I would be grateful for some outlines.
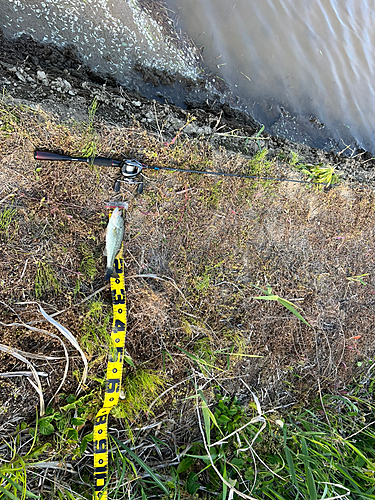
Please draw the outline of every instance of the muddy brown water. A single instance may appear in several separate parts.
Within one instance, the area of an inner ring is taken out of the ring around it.
[[[336,140],[343,139],[352,143],[354,137],[362,147],[375,152],[375,129],[374,125],[375,97],[375,53],[373,49],[375,38],[375,12],[373,0],[167,0],[168,7],[179,14],[179,26],[189,34],[203,51],[204,61],[208,68],[229,83],[233,91],[246,99],[255,117],[276,133],[281,126],[279,122],[280,114],[286,115],[290,114],[305,118],[300,120],[306,133],[324,137],[324,130]]]
[[[209,0],[166,0],[172,20],[177,12],[179,21],[174,26],[172,21],[166,21],[162,27],[140,8],[139,0],[72,0],[68,2],[56,2],[52,0],[0,0],[0,17],[2,30],[7,37],[29,34],[41,42],[63,45],[69,43],[76,46],[83,59],[91,68],[107,72],[129,87],[136,87],[148,97],[160,97],[165,91],[153,82],[146,89],[133,72],[134,65],[154,67],[194,79],[198,76],[196,56],[192,50],[181,50],[182,44],[173,42],[176,27],[189,35],[201,49],[204,65],[219,78],[228,83],[232,92],[243,99],[242,106],[272,133],[311,146],[339,150],[357,145],[375,154],[375,138],[373,121],[375,100],[375,55],[372,49],[375,39],[375,12],[371,0]],[[174,83],[165,94],[178,105],[184,105],[184,89]]]

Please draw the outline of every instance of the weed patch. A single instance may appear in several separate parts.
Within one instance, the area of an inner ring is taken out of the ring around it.
[[[10,136],[14,132],[17,130],[21,120],[18,114],[16,109],[10,106],[8,106],[4,103],[0,101],[0,132],[6,137]]]
[[[96,258],[95,260],[93,253],[88,246],[89,245],[84,244],[80,246],[80,250],[83,256],[80,266],[80,270],[88,280],[92,281],[96,277],[97,273]]]
[[[40,299],[45,293],[50,292],[57,294],[61,292],[61,287],[59,281],[55,272],[49,263],[45,261],[39,261],[37,265],[37,269],[35,279],[35,295],[37,299]]]
[[[96,98],[94,98],[89,108],[88,113],[88,122],[84,132],[84,141],[79,152],[79,154],[86,158],[91,158],[97,155],[98,149],[98,137],[95,130],[94,125],[95,116],[98,108],[99,104]]]
[[[16,209],[9,208],[0,212],[0,236],[3,240],[7,241],[13,237],[17,233],[18,227],[16,215],[17,211]]]
[[[107,356],[109,347],[111,346],[111,337],[109,332],[109,328],[111,319],[111,310],[100,301],[94,301],[89,304],[89,309],[84,316],[81,331],[80,343],[89,356],[95,363],[103,361]]]

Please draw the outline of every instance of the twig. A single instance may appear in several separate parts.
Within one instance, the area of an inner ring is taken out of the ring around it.
[[[323,400],[320,382],[320,363],[319,359],[318,346],[317,335],[315,335],[316,355],[317,362],[318,368],[318,373],[317,377],[318,389],[319,397],[325,417],[331,432],[332,434],[332,427],[328,416],[325,407]],[[329,345],[330,357],[330,361],[332,360],[330,347]],[[326,338],[326,339],[328,343],[328,339]]]
[[[79,383],[77,391],[77,395],[80,391],[82,386],[86,381],[88,370],[88,363],[87,358],[75,337],[62,325],[56,321],[51,316],[47,314],[39,303],[34,301],[29,301],[22,304],[35,304],[38,306],[41,313],[46,320],[58,329],[61,334],[73,345],[80,354],[84,364],[84,368],[81,381]],[[44,330],[44,332],[58,339],[63,345],[66,356],[67,361],[63,380],[64,382],[67,374],[68,368],[69,359],[67,353],[65,345],[59,337]],[[42,331],[30,326],[30,324],[24,324],[25,327],[35,331]],[[56,396],[57,392],[56,391],[52,399]],[[58,391],[61,387],[63,382],[59,386]]]
[[[30,370],[30,372],[26,371],[17,371],[15,372],[6,372],[0,373],[0,377],[5,378],[19,377],[24,376],[29,377],[33,376],[33,374]],[[48,377],[48,374],[44,372],[39,372],[37,371],[38,376],[41,377]]]
[[[89,300],[98,293],[99,293],[107,288],[108,288],[109,284],[107,284],[102,287],[91,294],[78,303],[75,304],[65,309],[56,312],[50,315],[50,317],[54,317],[64,313],[65,312],[71,309],[79,306]],[[36,322],[31,322],[27,324],[32,324],[37,322],[39,321],[34,321]],[[25,302],[24,304],[31,303],[29,302]]]
[[[0,199],[0,204],[7,200],[8,199],[16,195],[16,193],[10,193],[1,200]]]
[[[213,134],[216,135],[227,137],[237,138],[241,139],[256,140],[260,139],[263,140],[269,140],[272,138],[268,137],[256,137],[242,136],[236,135],[230,132],[225,133],[221,133],[217,132]],[[234,131],[231,132],[235,132],[235,129]]]
[[[161,130],[159,124],[157,114],[155,101],[153,101],[154,112],[155,116],[156,123],[159,133],[161,143],[163,143],[163,138]]]
[[[10,347],[2,344],[0,344],[0,351],[5,352],[3,353],[9,354],[15,357],[26,364],[31,370],[33,374],[35,380],[37,384],[36,385],[32,384],[39,396],[40,402],[40,415],[43,416],[45,412],[45,407],[43,393],[41,384],[39,376],[32,363],[27,359],[23,356],[18,353],[16,349]],[[32,381],[29,379],[30,383]]]
[[[276,473],[262,460],[252,447],[255,437],[253,440],[251,444],[247,441],[246,436],[245,439],[250,447],[250,448],[256,457],[271,474],[274,475],[280,479],[284,481],[288,481],[286,480],[288,479],[284,478]]]
[[[38,304],[40,311],[45,318],[54,326],[58,329],[63,336],[73,345],[80,354],[84,364],[84,368],[81,381],[79,383],[77,390],[78,395],[82,387],[86,381],[88,370],[88,361],[86,356],[82,350],[76,338],[72,335],[70,331],[68,330],[62,325],[56,321],[44,311],[42,307]]]
[[[149,406],[149,411],[155,404],[155,403],[170,391],[174,389],[180,385],[190,380],[190,377],[189,377],[177,383],[170,387],[158,396],[157,397]]]
[[[349,440],[353,437],[360,433],[368,427],[374,424],[375,424],[375,421],[372,421],[372,422],[368,424],[358,431],[354,433],[346,438],[344,439]]]
[[[324,484],[338,487],[347,490],[347,493],[344,494],[326,498],[325,500],[334,500],[347,497],[347,496],[351,494],[351,491],[346,487],[342,485],[334,483],[326,482],[319,482],[319,484]]]
[[[20,318],[21,323],[5,324],[0,322],[1,326],[22,326],[25,328],[35,332],[46,334],[58,340],[61,344],[64,350],[65,358],[66,362],[63,376],[59,386],[49,402],[49,405],[58,393],[65,382],[67,376],[69,365],[69,358],[68,353],[66,347],[64,343],[60,337],[48,331],[36,328],[25,323],[24,324]],[[36,359],[62,359],[60,358],[43,356],[30,353],[25,353],[16,349],[15,349],[19,354]],[[9,305],[8,308],[12,309]],[[19,318],[21,317],[16,313]]]
[[[181,223],[182,220],[185,213],[185,212],[188,202],[188,197],[186,185],[188,184],[185,184],[185,201],[183,209],[181,213],[180,218],[177,224],[173,229],[171,233],[172,235],[177,228],[178,228]]]
[[[28,259],[26,259],[22,273],[21,272],[20,280],[22,280],[26,270],[28,262]]]
[[[140,278],[151,278],[171,283],[181,295],[187,303],[192,309],[194,308],[192,304],[187,300],[183,293],[176,284],[174,280],[172,278],[166,277],[160,277],[154,274],[140,274],[136,275],[125,277],[125,279]]]
[[[257,416],[252,419],[244,425],[230,434],[224,437],[218,441],[214,443],[209,445],[209,447],[212,447],[217,445],[224,444],[229,438],[238,433],[250,425],[258,422],[262,420],[263,424],[261,428],[257,433],[253,440],[253,441],[258,437],[259,433],[263,430],[266,425],[266,421],[264,417]]]
[[[15,352],[32,359],[47,360],[54,360],[63,359],[63,357],[59,356],[48,356],[37,354],[27,352],[14,348],[13,348]],[[3,326],[9,327],[14,326],[22,326],[31,330],[36,331],[50,335],[53,337],[55,336],[49,332],[44,330],[40,330],[33,327],[31,327],[27,324],[23,323],[14,323],[8,324],[1,322],[0,321],[0,325]],[[54,337],[58,339],[61,341],[61,339],[57,336]]]

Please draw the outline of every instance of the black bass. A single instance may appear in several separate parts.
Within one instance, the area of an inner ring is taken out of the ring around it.
[[[106,231],[106,246],[104,251],[104,255],[107,256],[107,264],[105,274],[105,281],[109,281],[110,277],[118,278],[118,275],[114,268],[114,261],[121,247],[123,241],[124,231],[124,220],[118,207],[116,207],[113,211],[108,224]]]

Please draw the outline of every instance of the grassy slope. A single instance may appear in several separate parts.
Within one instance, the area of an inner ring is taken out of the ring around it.
[[[174,498],[227,496],[230,485],[257,498],[295,498],[298,490],[303,498],[322,498],[326,482],[345,484],[357,499],[374,485],[371,427],[356,435],[356,441],[342,439],[360,431],[371,419],[370,393],[372,389],[374,274],[374,195],[370,192],[339,187],[326,192],[306,185],[210,178],[206,176],[146,171],[146,191],[137,199],[127,187],[119,198],[129,201],[125,241],[128,282],[129,325],[126,345],[134,367],[129,365],[124,378],[124,397],[110,421],[121,441],[136,447],[137,454],[157,472]],[[103,234],[107,219],[105,202],[112,198],[115,172],[86,165],[34,162],[32,152],[41,147],[77,154],[137,157],[149,164],[273,176],[286,171],[285,158],[268,162],[265,151],[252,159],[215,150],[199,139],[190,141],[182,134],[168,147],[161,138],[138,127],[116,128],[95,121],[93,107],[87,123],[56,123],[51,116],[26,108],[0,104],[1,203],[0,208],[0,299],[4,305],[0,321],[10,323],[20,318],[26,322],[41,319],[34,305],[24,303],[37,300],[50,312],[65,310],[58,318],[79,340],[89,359],[89,376],[85,393],[77,402],[73,396],[82,367],[72,351],[69,377],[41,424],[35,440],[27,443],[38,399],[34,390],[22,379],[6,379],[0,384],[2,425],[7,436],[20,436],[10,448],[2,447],[11,465],[0,463],[0,472],[22,485],[25,462],[65,460],[81,473],[80,477],[50,470],[43,482],[42,498],[68,497],[70,487],[85,497],[91,474],[91,458],[83,451],[90,437],[92,417],[101,404],[111,311],[109,290],[103,290],[84,304],[83,299],[103,287]],[[162,494],[153,477],[133,458],[133,464],[116,459],[110,486],[114,498],[133,493],[135,498]],[[62,355],[61,344],[44,334],[6,326],[0,330],[1,344],[40,354]],[[60,383],[65,362],[38,360],[34,366],[50,374],[50,385],[42,384],[47,402]],[[0,354],[2,372],[26,369],[9,354]],[[257,399],[263,411],[278,407],[278,411],[262,415],[266,426],[252,444],[263,420],[248,422],[257,415]],[[226,442],[208,449],[209,444],[249,422],[247,428]],[[39,493],[35,475],[44,471],[36,466],[27,473],[29,491]],[[280,298],[293,302],[310,326],[306,325],[288,310]],[[252,297],[265,295],[268,284],[280,300],[260,300]],[[345,489],[327,485],[326,497],[345,494]],[[2,482],[15,494],[21,494],[10,482]],[[135,469],[145,479],[134,482]],[[155,423],[154,430],[138,430]],[[196,418],[200,407],[201,429]],[[326,399],[316,399],[321,390]]]

